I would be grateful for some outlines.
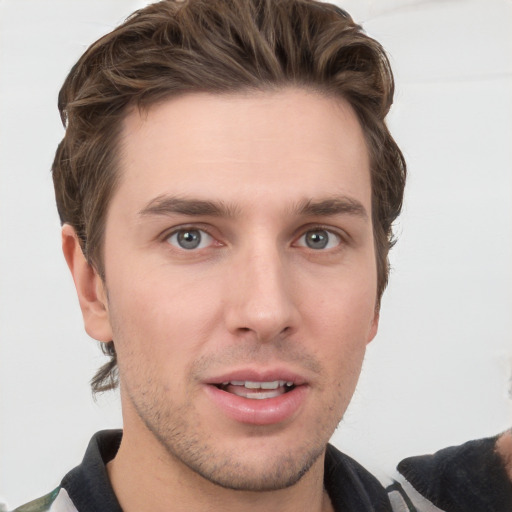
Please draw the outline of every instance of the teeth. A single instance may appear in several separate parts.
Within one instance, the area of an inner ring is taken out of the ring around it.
[[[293,382],[289,381],[280,380],[276,381],[259,382],[255,381],[232,381],[223,383],[224,386],[231,384],[231,385],[236,386],[243,386],[248,389],[257,389],[274,390],[280,387],[284,387],[285,385],[289,387],[293,386]]]
[[[291,381],[278,380],[274,381],[235,381],[223,382],[222,387],[223,385],[224,390],[244,398],[261,400],[262,399],[268,399],[277,397],[289,391],[295,384]]]
[[[276,389],[281,386],[281,385],[280,381],[274,381],[272,382],[262,382],[261,385],[261,389],[266,389],[270,390],[272,389]]]
[[[261,390],[250,389],[243,386],[233,388],[233,393],[239,396],[250,399],[255,399],[257,400],[273,398],[277,397],[281,395],[286,392],[282,388],[273,390]]]
[[[272,390],[268,390],[264,392],[254,393],[247,393],[246,398],[261,400],[262,399],[274,398],[280,395],[280,393]]]
[[[263,386],[260,385],[263,383],[249,381],[245,381],[245,382],[244,386],[249,389],[259,389]]]

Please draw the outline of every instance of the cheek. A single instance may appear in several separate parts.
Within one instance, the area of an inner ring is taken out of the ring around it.
[[[311,289],[302,296],[308,297],[302,306],[303,312],[309,317],[311,322],[315,324],[317,329],[329,332],[329,336],[334,339],[338,337],[344,340],[348,345],[361,343],[366,344],[375,314],[376,297],[375,282],[371,280],[352,279],[348,277],[344,279],[332,280],[322,288]]]
[[[218,315],[217,306],[219,302],[212,295],[212,289],[202,287],[196,282],[181,282],[178,276],[163,272],[156,274],[135,275],[129,280],[123,278],[123,273],[112,273],[107,282],[109,297],[109,314],[117,350],[121,357],[125,353],[129,356],[149,360],[155,360],[155,364],[165,366],[169,364],[175,365],[200,347],[205,341],[213,326]]]
[[[329,369],[334,383],[339,383],[349,388],[354,385],[359,375],[367,344],[370,340],[373,332],[372,328],[375,315],[375,292],[373,282],[366,283],[359,281],[356,285],[348,279],[335,287],[331,286],[328,293],[310,294],[308,298],[309,307],[304,304],[303,311],[308,311],[305,325],[312,329],[308,336],[315,342],[312,346],[316,356],[321,359]]]

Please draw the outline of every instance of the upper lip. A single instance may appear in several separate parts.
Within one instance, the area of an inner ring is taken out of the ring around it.
[[[240,369],[227,371],[219,375],[204,380],[205,384],[218,385],[232,381],[270,382],[279,381],[293,382],[295,386],[306,384],[307,380],[302,376],[295,372],[284,368],[264,369],[245,368],[247,369]]]

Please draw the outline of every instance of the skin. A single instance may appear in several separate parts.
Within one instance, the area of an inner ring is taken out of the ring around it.
[[[193,94],[165,101],[144,112],[129,111],[123,126],[119,185],[112,198],[106,220],[104,253],[105,283],[84,259],[71,226],[63,227],[63,249],[75,281],[87,332],[98,341],[114,340],[119,362],[124,435],[118,454],[107,469],[123,510],[178,510],[281,510],[308,511],[333,510],[323,487],[323,463],[326,444],[344,414],[356,386],[366,347],[377,332],[376,292],[377,280],[371,217],[371,191],[368,153],[361,128],[351,107],[343,100],[295,88],[281,91],[223,95]],[[300,403],[284,418],[266,425],[234,420],[211,398],[209,381],[234,371],[270,372],[290,372],[301,379]],[[176,212],[176,200],[219,202],[225,211],[206,211],[203,202],[199,214]],[[202,232],[203,240],[198,249],[183,249],[177,240],[185,228]],[[325,248],[307,246],[319,234],[329,242]]]
[[[509,430],[501,435],[498,439],[496,443],[496,452],[499,454],[503,461],[505,469],[512,483],[512,430]]]

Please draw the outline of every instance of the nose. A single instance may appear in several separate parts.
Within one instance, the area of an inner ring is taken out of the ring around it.
[[[273,342],[288,336],[296,329],[299,317],[295,296],[291,269],[286,260],[275,245],[268,243],[257,247],[248,248],[242,252],[231,265],[231,277],[228,282],[229,292],[229,302],[225,311],[225,316],[228,330],[238,336],[246,336],[250,333],[260,342]]]

